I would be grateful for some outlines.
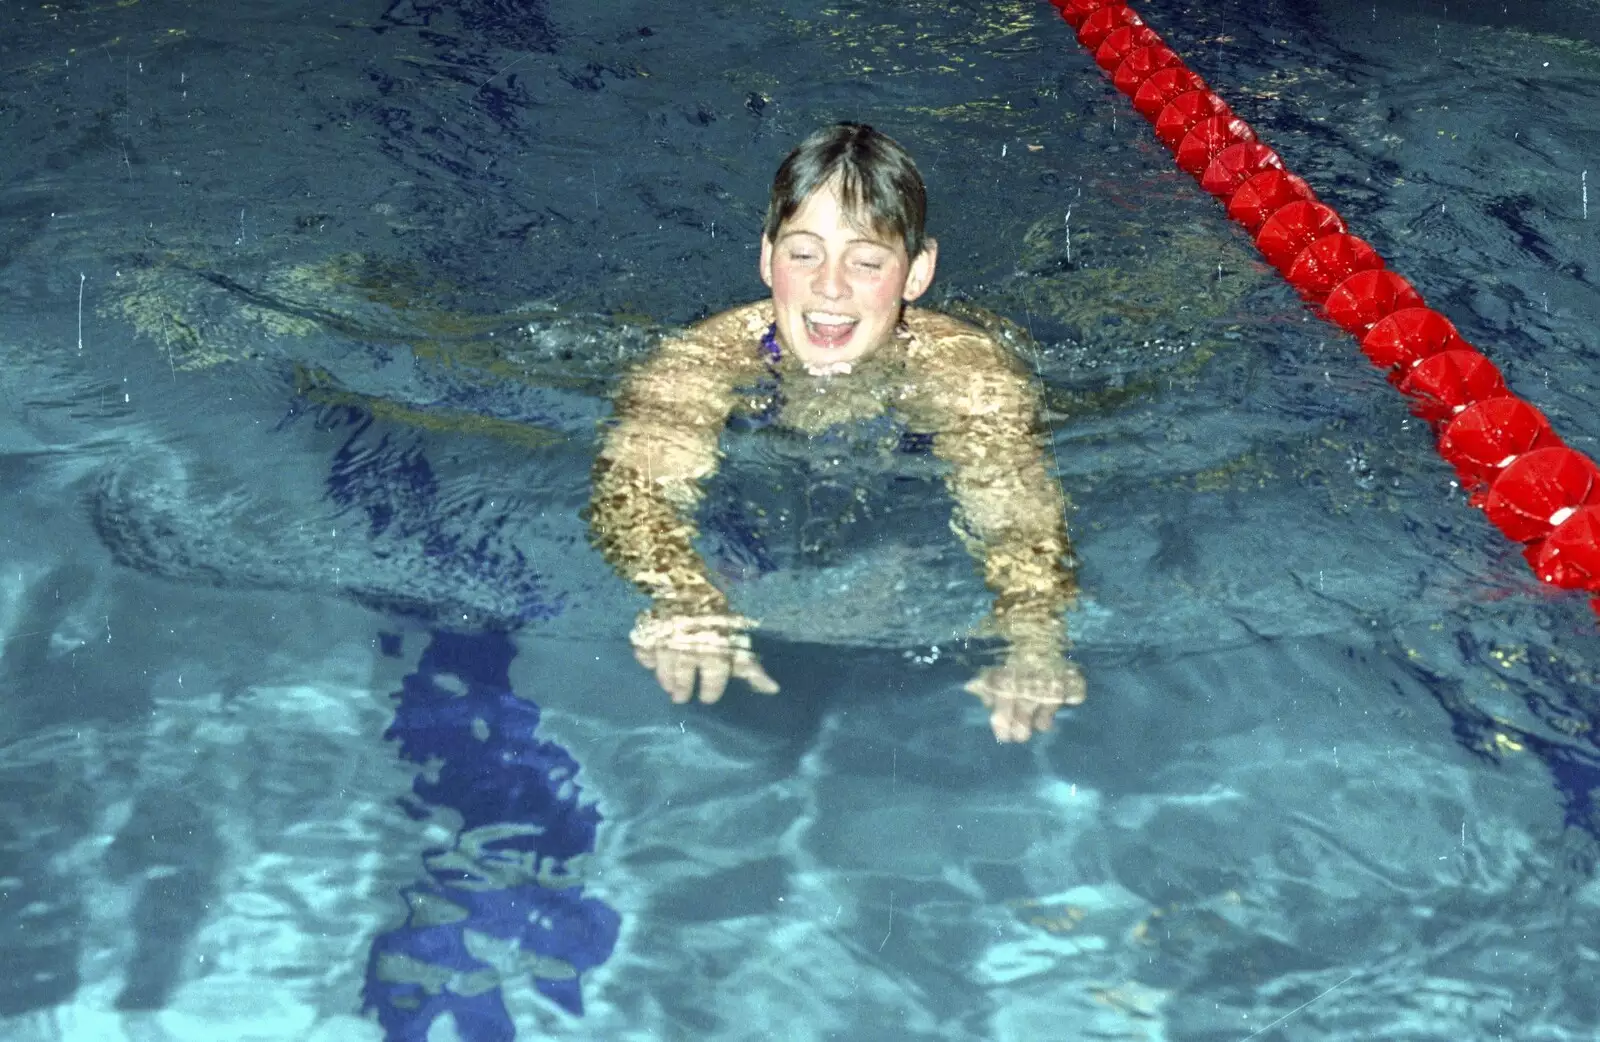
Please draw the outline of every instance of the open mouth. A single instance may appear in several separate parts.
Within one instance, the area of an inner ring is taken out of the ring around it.
[[[859,320],[844,316],[820,314],[803,316],[803,319],[808,339],[813,346],[828,349],[836,349],[844,346],[851,338]]]

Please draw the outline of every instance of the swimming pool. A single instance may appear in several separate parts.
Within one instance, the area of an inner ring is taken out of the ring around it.
[[[1340,332],[1314,318],[1168,156],[1044,2],[588,5],[565,0],[408,0],[326,9],[287,0],[234,9],[147,0],[13,10],[1,56],[6,163],[0,329],[6,564],[1,576],[0,1038],[34,1040],[165,1039],[1579,1039],[1600,1020],[1595,618],[1582,600],[1545,590],[1457,488],[1426,431]],[[672,708],[627,653],[635,596],[587,549],[580,517],[605,397],[658,331],[758,294],[754,250],[772,167],[807,130],[840,117],[868,120],[908,143],[928,177],[943,263],[935,304],[1002,315],[1036,341],[1087,595],[1071,622],[1091,697],[1043,741],[997,748],[964,684],[984,649],[962,639],[985,595],[919,465],[775,435],[736,440],[709,509],[719,570],[762,626],[763,657],[784,693]],[[1600,12],[1575,0],[1515,13],[1498,3],[1149,3],[1139,9],[1369,239],[1591,456],[1600,433],[1586,149],[1600,86]],[[753,538],[744,505],[809,511]]]

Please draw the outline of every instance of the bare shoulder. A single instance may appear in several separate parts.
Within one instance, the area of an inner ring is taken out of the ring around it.
[[[948,343],[965,342],[973,338],[992,339],[987,332],[976,326],[952,315],[924,308],[908,306],[904,310],[903,321],[915,338],[925,341],[928,347],[942,346]]]
[[[988,331],[956,317],[928,310],[908,308],[903,319],[912,339],[907,353],[930,404],[943,412],[975,411],[985,413],[1000,407],[1012,412],[1023,409],[1034,398],[1030,376],[1015,353]]]
[[[689,342],[720,354],[728,352],[747,353],[752,342],[759,340],[773,320],[773,307],[770,300],[759,300],[751,303],[734,307],[698,321],[682,332],[668,338],[668,343]]]
[[[759,301],[726,310],[664,335],[650,357],[632,371],[627,384],[636,390],[652,386],[670,390],[677,384],[710,387],[743,378],[747,369],[759,359],[757,344],[771,320],[771,301]]]
[[[1020,364],[1014,353],[1002,344],[987,330],[954,316],[925,309],[907,307],[903,320],[912,337],[911,356],[931,375],[960,372],[996,376],[1020,376]]]
[[[617,399],[619,416],[646,419],[671,428],[720,425],[732,408],[734,387],[749,379],[760,367],[759,339],[770,321],[771,304],[764,301],[729,309],[664,336],[650,357],[632,369],[623,380]]]

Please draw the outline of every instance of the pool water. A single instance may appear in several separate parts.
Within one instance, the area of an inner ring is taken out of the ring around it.
[[[8,1040],[914,1040],[1589,1040],[1599,1022],[1600,640],[1585,598],[1548,591],[1469,504],[1420,423],[1340,332],[1312,316],[1169,157],[1043,1],[593,4],[567,0],[410,0],[338,4],[65,3],[8,7],[0,55],[0,401],[0,650],[0,1037]],[[705,545],[783,693],[675,708],[631,658],[625,635],[642,601],[588,548],[580,512],[608,395],[663,331],[760,294],[755,252],[771,172],[799,137],[837,118],[869,121],[908,145],[927,176],[941,264],[934,306],[1012,324],[1042,383],[1086,594],[1069,621],[1091,697],[1026,747],[997,746],[965,683],[993,649],[967,635],[987,600],[923,459],[772,430],[733,432],[705,511]],[[1588,2],[1147,2],[1141,14],[1584,453],[1600,442],[1590,177],[1600,86],[1600,11]]]

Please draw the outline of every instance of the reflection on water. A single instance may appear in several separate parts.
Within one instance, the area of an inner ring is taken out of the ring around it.
[[[581,801],[577,762],[561,747],[536,737],[540,710],[512,689],[508,670],[516,649],[505,636],[434,633],[414,672],[405,678],[387,737],[399,741],[401,756],[423,769],[413,786],[413,813],[423,817],[452,811],[459,823],[451,846],[424,851],[429,878],[401,891],[409,910],[404,925],[376,937],[372,946],[365,997],[391,1039],[423,1042],[437,1019],[449,1014],[464,1039],[486,1042],[516,1037],[501,992],[530,976],[539,992],[571,1014],[582,1015],[581,974],[605,961],[616,944],[619,914],[599,900],[585,896],[576,861],[593,851],[601,814]]]

